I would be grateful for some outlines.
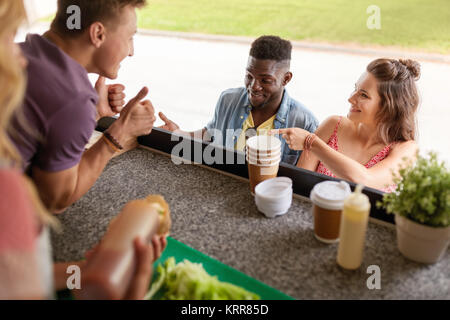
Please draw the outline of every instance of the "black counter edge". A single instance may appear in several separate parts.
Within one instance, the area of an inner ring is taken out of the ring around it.
[[[244,153],[233,150],[226,149],[219,146],[212,146],[205,142],[178,135],[158,128],[154,128],[150,135],[139,137],[138,141],[140,145],[148,147],[162,152],[171,155],[174,147],[177,146],[177,151],[174,155],[179,158],[196,163],[248,179],[248,171]],[[290,177],[293,181],[293,192],[304,197],[309,197],[311,190],[316,184],[326,180],[339,181],[341,180],[300,168],[289,164],[281,163],[279,169],[278,176],[283,176]],[[369,198],[371,205],[370,217],[375,219],[394,224],[394,216],[386,213],[383,208],[377,208],[376,203],[382,199],[384,193],[373,188],[365,187],[363,191]],[[102,132],[106,130],[116,119],[108,117],[99,119],[96,130]],[[195,158],[193,151],[202,150],[201,154],[205,154],[205,150],[208,146],[206,153],[216,160],[210,163],[203,158]],[[351,187],[353,191],[356,186],[355,183],[347,181]],[[232,158],[233,160],[231,164],[225,164],[225,158],[229,163]]]

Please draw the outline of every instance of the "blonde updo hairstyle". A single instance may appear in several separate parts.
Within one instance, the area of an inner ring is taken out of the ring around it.
[[[381,98],[380,104],[380,108],[376,115],[376,120],[378,124],[378,133],[379,137],[384,144],[407,141],[412,140],[416,140],[417,128],[416,114],[420,100],[417,88],[415,83],[420,77],[420,64],[414,60],[392,59],[383,58],[372,61],[367,67],[367,72],[371,73],[378,82],[378,93]]]

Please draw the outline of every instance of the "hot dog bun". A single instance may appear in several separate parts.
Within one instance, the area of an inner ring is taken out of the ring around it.
[[[171,226],[171,222],[170,209],[168,204],[161,195],[150,195],[145,198],[145,201],[158,211],[159,216],[160,220],[159,227],[157,234],[160,235],[168,235]]]

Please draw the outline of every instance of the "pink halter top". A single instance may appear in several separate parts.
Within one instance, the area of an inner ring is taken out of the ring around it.
[[[388,153],[389,154],[392,143],[387,145],[365,164],[365,168],[370,168],[387,157]],[[335,150],[338,151],[338,143],[337,132],[342,118],[341,116],[336,126],[334,131],[327,144]],[[337,177],[320,161],[318,166],[316,172],[324,174],[333,177]],[[396,185],[391,185],[381,189],[381,191],[388,192],[392,192],[396,190]]]

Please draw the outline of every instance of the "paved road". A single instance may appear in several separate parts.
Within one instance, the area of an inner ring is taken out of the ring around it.
[[[244,75],[250,44],[243,42],[224,42],[140,34],[135,37],[135,56],[123,61],[118,82],[126,84],[128,97],[135,95],[144,84],[150,88],[149,96],[157,111],[162,111],[186,130],[195,130],[205,125],[211,117],[219,95],[226,88],[243,86]],[[293,50],[292,65],[293,79],[287,88],[291,96],[302,102],[315,113],[320,121],[333,114],[346,115],[349,108],[348,97],[352,91],[355,83],[369,62],[380,56],[370,55],[360,55],[337,52],[296,48]],[[422,66],[422,76],[418,83],[422,99],[418,116],[419,132],[419,143],[421,150],[437,150],[450,165],[450,151],[446,127],[450,121],[450,64],[420,61]],[[46,26],[39,25],[32,28],[32,32],[42,32]],[[18,39],[24,39],[22,34]]]

